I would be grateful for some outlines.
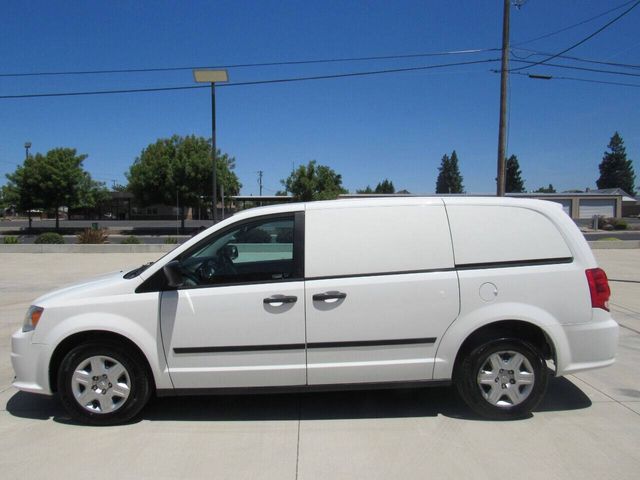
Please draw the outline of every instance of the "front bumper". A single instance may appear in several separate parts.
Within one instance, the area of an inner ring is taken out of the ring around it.
[[[608,312],[594,308],[592,321],[586,323],[555,326],[556,334],[566,342],[565,348],[555,350],[558,354],[556,375],[560,376],[574,373],[585,370],[605,367],[614,364],[618,342],[619,330],[618,325]]]
[[[50,395],[52,394],[49,382],[48,367],[49,361],[49,350],[47,345],[32,343],[33,331],[23,333],[21,329],[11,336],[11,360],[15,375],[13,386],[20,390],[28,392]]]

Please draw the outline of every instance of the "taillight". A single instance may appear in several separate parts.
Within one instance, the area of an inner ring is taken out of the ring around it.
[[[589,286],[592,306],[594,308],[600,308],[609,311],[610,288],[606,274],[603,269],[597,268],[587,269],[586,274]]]

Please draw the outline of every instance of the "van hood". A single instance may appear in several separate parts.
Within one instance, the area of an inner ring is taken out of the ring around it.
[[[116,295],[133,292],[142,280],[139,276],[131,279],[125,279],[124,277],[126,270],[121,270],[100,275],[81,282],[52,291],[45,294],[36,299],[32,304],[44,307],[62,302],[66,302],[70,300],[91,298]]]

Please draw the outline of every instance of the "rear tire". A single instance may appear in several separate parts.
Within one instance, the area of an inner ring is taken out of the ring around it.
[[[127,422],[137,415],[149,400],[151,393],[149,376],[142,360],[128,352],[122,346],[112,343],[90,343],[75,347],[64,357],[58,372],[58,390],[61,402],[72,418],[82,423],[94,425],[113,425]]]
[[[485,418],[497,420],[510,420],[528,417],[541,400],[546,390],[548,379],[547,366],[542,354],[530,343],[517,339],[500,339],[481,344],[470,351],[460,362],[454,375],[454,381],[461,397],[473,411]]]

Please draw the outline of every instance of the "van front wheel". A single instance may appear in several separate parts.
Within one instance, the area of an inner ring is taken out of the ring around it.
[[[473,349],[459,365],[455,377],[456,386],[463,400],[477,413],[486,418],[500,420],[507,420],[527,417],[538,404],[546,391],[548,377],[546,363],[541,353],[529,343],[516,339],[503,339],[485,343]]]
[[[150,382],[146,370],[139,360],[119,345],[111,344],[92,344],[81,345],[73,349],[65,356],[58,373],[58,390],[62,404],[75,420],[92,425],[112,425],[127,422],[137,415],[147,402],[151,394]]]

